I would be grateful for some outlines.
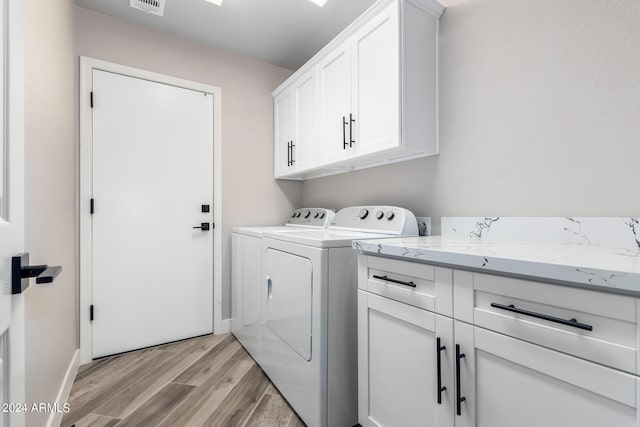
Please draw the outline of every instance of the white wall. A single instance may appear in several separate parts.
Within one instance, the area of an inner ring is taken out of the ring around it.
[[[640,215],[640,5],[637,0],[450,0],[441,21],[440,38],[440,111],[441,154],[435,157],[309,181],[303,186],[303,205],[341,207],[351,204],[394,204],[406,206],[419,214],[438,218],[442,216],[621,216]]]
[[[277,182],[273,180],[273,105],[271,91],[290,75],[291,71],[235,54],[211,48],[82,8],[77,8],[77,56],[87,56],[216,86],[222,88],[222,118],[223,198],[222,202],[223,228],[223,318],[230,318],[230,233],[233,226],[283,223],[291,210],[302,205],[302,185],[295,182]]]
[[[25,184],[26,190],[25,247],[31,254],[32,264],[63,265],[63,271],[52,285],[44,286],[32,284],[25,294],[26,314],[26,397],[28,403],[54,402],[65,374],[77,345],[77,302],[75,201],[76,197],[74,57],[75,40],[74,5],[72,0],[51,1],[45,0],[25,0]],[[49,413],[27,413],[27,425],[37,427],[45,425]]]

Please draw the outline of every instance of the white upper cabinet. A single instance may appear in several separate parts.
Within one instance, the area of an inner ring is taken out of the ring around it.
[[[296,171],[303,171],[316,166],[318,159],[318,140],[317,117],[317,73],[315,68],[302,76],[294,85],[294,89],[295,107],[294,111],[295,117],[295,129],[293,151],[294,166]]]
[[[303,129],[316,133],[285,144],[283,153],[288,154],[290,144],[294,146],[292,158],[280,155],[276,161],[275,178],[306,179],[410,159],[438,154],[437,113],[437,62],[438,20],[444,8],[434,0],[380,0],[369,9],[289,79],[274,91],[276,119],[275,155],[283,148],[278,119],[279,104],[286,92],[294,91],[310,70],[317,76],[314,125]],[[293,112],[291,127],[300,126],[300,121]],[[316,153],[312,160],[301,153]],[[279,169],[283,157],[285,166]]]
[[[274,140],[274,174],[276,178],[286,177],[315,167],[318,161],[317,94],[317,72],[315,67],[299,77],[289,88],[278,95],[274,100],[275,133]]]
[[[364,25],[352,38],[353,77],[352,82],[352,124],[355,149],[354,156],[361,156],[400,147],[400,116],[399,103],[400,99],[399,58],[398,8],[393,6],[387,8]]]
[[[320,87],[319,96],[320,113],[319,136],[319,164],[329,164],[346,159],[349,154],[347,150],[350,148],[350,131],[349,115],[352,110],[351,76],[352,64],[350,43],[344,43],[323,58],[319,64]]]
[[[275,133],[274,138],[274,173],[275,177],[283,176],[293,172],[293,167],[291,160],[291,145],[293,140],[294,130],[294,102],[292,90],[287,90],[274,99],[274,116],[275,120],[274,129]]]

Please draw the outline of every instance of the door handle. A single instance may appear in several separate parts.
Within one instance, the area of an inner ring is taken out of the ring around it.
[[[523,309],[517,308],[512,304],[507,306],[502,304],[495,303],[491,303],[491,307],[516,313],[560,324],[584,330],[591,331],[593,330],[593,326],[591,325],[578,322],[575,318],[567,320],[560,318]]]
[[[353,123],[355,123],[355,119],[353,118],[353,114],[350,114],[350,123],[349,127],[350,129],[349,134],[350,138],[349,147],[352,147],[352,143],[353,145],[355,142],[353,139]]]
[[[403,285],[415,288],[418,286],[412,281],[406,282],[408,281],[403,281],[391,278],[385,275],[386,276],[373,275],[373,278],[389,282]]]
[[[268,276],[266,277],[267,285],[267,298],[268,300],[272,299],[272,288],[273,286],[271,278]]]
[[[288,140],[287,145],[287,165],[288,167],[291,166],[291,144]]]
[[[456,412],[458,416],[462,415],[461,405],[467,398],[461,395],[461,380],[460,376],[461,374],[461,370],[460,363],[461,359],[465,357],[465,354],[461,352],[459,344],[456,344]]]
[[[291,161],[290,165],[293,166],[295,164],[294,153],[294,148],[296,145],[295,146],[293,139],[291,142]]]
[[[346,133],[346,127],[348,124],[348,123],[345,116],[342,117],[343,121],[343,125],[342,123],[343,129],[343,150],[347,148]]]
[[[12,285],[12,294],[19,294],[25,291],[29,287],[29,278],[36,278],[36,284],[41,284],[52,283],[62,271],[62,266],[35,265],[33,266],[29,265],[29,253],[23,253],[12,257],[12,271],[11,275]]]
[[[438,404],[442,404],[442,392],[446,391],[446,386],[442,386],[441,360],[441,351],[446,350],[446,346],[441,346],[441,338],[437,337],[436,341],[437,353],[437,392],[438,396],[437,398]]]
[[[210,229],[210,224],[208,223],[204,223],[204,222],[199,226],[193,227],[193,229],[199,229],[203,231],[209,231]]]

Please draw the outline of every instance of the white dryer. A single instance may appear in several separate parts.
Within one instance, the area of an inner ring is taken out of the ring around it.
[[[398,207],[375,206],[371,207],[351,207],[339,210],[327,230],[301,230],[282,234],[265,232],[263,236],[263,296],[260,365],[308,427],[350,427],[357,423],[357,253],[352,247],[352,240],[418,235],[417,220],[410,211]]]
[[[262,310],[262,237],[265,232],[279,233],[311,229],[326,229],[335,214],[333,210],[316,208],[296,209],[283,226],[245,227],[233,227],[232,232],[232,307],[231,330],[233,334],[258,363],[260,358],[260,322]]]

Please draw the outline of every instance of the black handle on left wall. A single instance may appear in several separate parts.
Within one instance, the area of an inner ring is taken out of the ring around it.
[[[23,253],[12,257],[12,273],[11,271],[12,294],[19,294],[25,291],[29,286],[29,278],[36,278],[36,284],[41,284],[52,283],[62,271],[62,266],[35,265],[33,266],[29,265],[29,253]]]

